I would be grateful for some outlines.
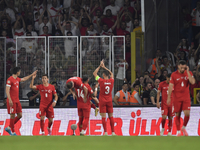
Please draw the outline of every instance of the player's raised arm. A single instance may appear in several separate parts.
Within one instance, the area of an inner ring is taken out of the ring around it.
[[[102,60],[102,64],[103,62],[102,67],[103,68],[109,72],[110,73],[110,77],[113,78],[114,78],[114,76],[112,72],[107,68],[106,68],[104,64],[104,60]]]
[[[160,95],[161,91],[159,89],[157,92],[157,100],[156,105],[159,110],[160,107],[160,102],[159,104]]]
[[[168,94],[167,101],[168,106],[169,105],[171,101],[171,95],[173,88],[174,84],[170,83],[169,82]]]
[[[32,79],[29,87],[32,89],[36,89],[37,87],[34,85],[32,84],[34,84],[34,80],[36,76],[36,75],[35,73],[32,77]]]
[[[37,70],[35,71],[30,75],[22,78],[21,77],[21,81],[19,82],[23,82],[27,80],[34,75],[36,75],[38,70]]]
[[[191,74],[189,70],[189,67],[187,65],[187,72],[189,80],[189,81],[192,85],[195,84],[195,79]]]

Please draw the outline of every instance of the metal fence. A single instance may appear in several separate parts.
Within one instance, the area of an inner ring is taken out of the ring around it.
[[[9,52],[11,51],[6,51],[6,38],[2,37],[0,37],[0,99],[4,99],[5,95],[6,95],[5,92],[5,87],[4,89],[6,82],[6,74],[7,76],[6,67],[7,67],[6,62],[8,62],[7,64],[9,65],[9,58],[10,58],[9,56],[10,54],[12,58],[12,54]],[[7,57],[8,55],[8,59],[6,59]]]
[[[113,94],[120,90],[121,90],[121,88],[125,78],[126,78],[126,69],[127,69],[129,64],[126,62],[125,57],[125,36],[112,36],[112,71],[114,75],[115,82],[114,83],[114,92]]]
[[[79,76],[79,62],[78,41],[78,37],[76,36],[49,36],[48,39],[49,46],[48,47],[48,75],[51,83],[52,82],[54,81],[57,82],[59,90],[64,94],[66,93],[66,87],[65,89],[66,81],[67,79],[74,76]]]
[[[16,37],[16,58],[15,56],[16,62],[16,66],[20,66],[21,68],[21,73],[20,77],[23,77],[31,74],[33,71],[38,70],[37,76],[35,82],[40,82],[42,74],[44,74],[46,73],[47,65],[47,60],[46,41],[46,37],[24,36],[22,37]],[[21,83],[19,89],[19,98],[22,99],[27,99],[27,94],[30,90],[31,91],[29,87],[31,79]]]
[[[81,36],[80,39],[80,77],[86,75],[90,77],[90,82],[88,83],[92,83],[96,81],[95,80],[93,76],[93,72],[99,65],[101,60],[104,59],[105,65],[105,66],[111,70],[111,37],[109,36]],[[98,74],[101,76],[102,69],[101,68]]]

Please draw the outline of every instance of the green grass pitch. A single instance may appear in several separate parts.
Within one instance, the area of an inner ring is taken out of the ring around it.
[[[138,137],[134,136],[14,136],[0,136],[0,146],[1,150],[140,150],[138,149],[145,150],[198,150],[200,146],[199,137],[164,137],[156,136],[158,137],[148,136],[142,136]]]

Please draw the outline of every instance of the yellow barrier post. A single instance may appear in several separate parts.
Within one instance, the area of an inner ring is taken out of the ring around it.
[[[136,77],[136,32],[131,32],[131,83],[133,83],[135,81]],[[132,90],[133,92],[133,89]]]
[[[197,90],[200,90],[200,88],[194,88],[193,91],[194,96],[193,94],[194,100],[194,104],[197,104],[196,96],[197,94]]]

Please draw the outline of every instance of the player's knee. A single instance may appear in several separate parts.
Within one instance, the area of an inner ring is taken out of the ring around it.
[[[41,116],[40,120],[44,120],[45,118],[45,116]]]
[[[167,117],[168,116],[164,115],[163,114],[162,119],[166,119]]]
[[[108,113],[109,118],[112,117],[113,117],[113,113]]]
[[[173,117],[169,117],[169,120],[172,120]]]
[[[53,118],[48,118],[49,122],[53,122]]]

